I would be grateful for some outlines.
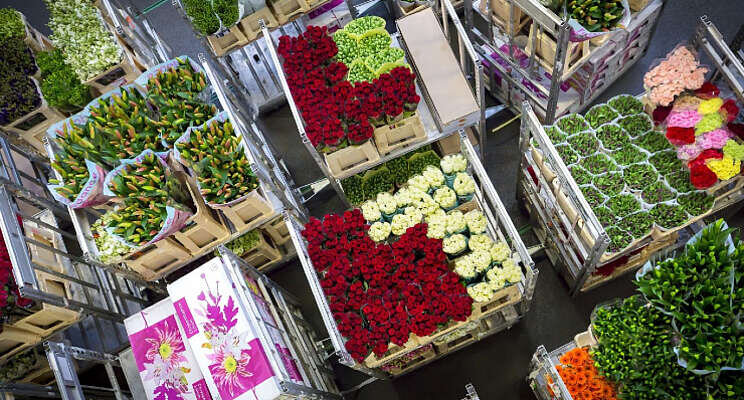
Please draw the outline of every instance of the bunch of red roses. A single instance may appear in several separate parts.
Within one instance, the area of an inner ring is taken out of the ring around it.
[[[360,211],[356,209],[340,215],[326,215],[323,221],[311,217],[302,234],[308,242],[308,252],[318,274],[340,332],[347,338],[346,349],[358,361],[363,361],[372,350],[379,357],[387,351],[390,343],[405,345],[411,333],[421,336],[431,335],[440,326],[452,320],[465,321],[470,315],[472,302],[458,276],[448,267],[441,240],[426,238],[427,224],[418,224],[412,227],[393,244],[375,243],[367,235],[368,228]]]
[[[33,301],[29,299],[21,297],[19,290],[12,275],[12,264],[2,236],[0,236],[0,309],[2,312],[1,316],[7,318],[16,306],[25,308],[31,305]]]
[[[374,130],[373,121],[377,127],[390,123],[405,111],[415,111],[420,98],[416,95],[414,81],[415,77],[408,68],[399,67],[371,82],[361,82],[353,85],[345,79],[349,68],[344,63],[332,61],[338,51],[334,40],[328,35],[326,27],[309,26],[306,32],[296,37],[282,36],[279,41],[278,52],[284,59],[283,67],[286,74],[289,86],[298,108],[305,122],[305,130],[308,138],[315,147],[322,150],[333,151],[348,144],[361,144],[372,137]]]

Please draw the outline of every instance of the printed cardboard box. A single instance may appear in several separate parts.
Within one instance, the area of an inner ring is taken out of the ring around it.
[[[183,336],[190,346],[213,397],[229,400],[277,399],[282,393],[279,383],[283,376],[290,376],[281,363],[277,362],[279,353],[273,348],[273,344],[261,339],[252,323],[249,304],[241,282],[236,282],[234,272],[218,258],[214,258],[168,286],[168,291],[173,301],[179,326]]]
[[[173,305],[171,299],[167,298],[142,311],[131,316],[125,320],[125,325],[130,341],[135,362],[149,400],[178,398],[185,400],[209,400],[213,399],[192,352],[189,346],[184,343],[175,317]]]

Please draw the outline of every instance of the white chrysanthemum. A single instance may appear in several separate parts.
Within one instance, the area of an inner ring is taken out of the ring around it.
[[[453,188],[457,195],[465,196],[474,193],[475,189],[475,183],[472,177],[466,173],[461,172],[456,174],[453,184]]]
[[[426,179],[430,187],[435,188],[444,185],[444,176],[440,168],[430,165],[423,171],[423,175]]]
[[[484,234],[471,235],[469,242],[469,248],[473,251],[481,250],[489,252],[489,256],[491,259],[490,252],[492,245],[493,247],[493,242],[491,238]]]
[[[506,242],[501,241],[494,244],[491,249],[491,256],[494,262],[502,263],[505,260],[511,255],[511,250]]]
[[[448,237],[443,240],[443,251],[448,254],[457,254],[464,250],[467,244],[465,236],[461,234],[455,234]]]
[[[412,190],[411,199],[411,205],[417,208],[421,211],[422,215],[426,216],[430,215],[440,209],[439,205],[433,199],[430,195],[418,189]]]
[[[465,218],[470,232],[474,234],[482,233],[486,231],[487,224],[487,220],[484,214],[479,210],[471,210],[465,214]]]
[[[443,221],[446,225],[446,212],[440,208],[439,208],[432,213],[424,217],[427,223],[431,223],[433,221]]]
[[[519,266],[514,259],[508,257],[502,264],[504,272],[505,279],[511,283],[516,283],[521,281],[522,277],[521,270]]]
[[[371,225],[370,229],[369,229],[368,233],[371,239],[376,242],[380,242],[388,238],[391,232],[391,224],[387,222],[382,222],[378,221]]]
[[[362,204],[361,208],[363,216],[366,221],[371,222],[379,221],[381,218],[381,213],[379,209],[378,205],[375,201],[371,200]]]
[[[441,159],[440,164],[442,171],[447,174],[451,174],[459,172],[465,171],[467,167],[467,159],[463,155],[459,154],[448,155]]]
[[[443,239],[446,235],[446,222],[441,221],[434,223],[429,223],[427,227],[427,237],[435,239]]]
[[[457,205],[457,198],[455,192],[447,186],[444,186],[437,189],[436,190],[433,197],[440,207],[445,208],[451,208]]]
[[[494,290],[497,290],[505,286],[506,282],[506,276],[502,268],[494,267],[489,270],[486,274],[486,278],[491,285]]]
[[[451,210],[447,215],[447,229],[449,234],[460,232],[466,229],[467,225],[463,215],[459,210]]]
[[[381,212],[389,215],[393,213],[397,210],[397,203],[393,196],[387,192],[381,192],[377,194],[376,201]]]

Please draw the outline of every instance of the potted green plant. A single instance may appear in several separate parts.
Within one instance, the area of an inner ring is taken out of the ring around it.
[[[589,131],[585,131],[569,137],[567,141],[576,152],[582,156],[586,157],[594,153],[598,150],[599,146],[599,142],[593,133]]]
[[[615,214],[616,217],[622,218],[641,209],[641,206],[639,201],[634,195],[630,194],[620,194],[610,198],[607,202],[607,205],[611,211]]]
[[[642,211],[633,214],[627,215],[618,222],[617,226],[632,235],[635,239],[639,239],[649,234],[653,225],[654,221],[647,213]]]
[[[579,164],[589,172],[595,175],[602,174],[606,172],[615,171],[619,168],[617,166],[607,155],[600,153],[589,156],[589,157],[582,159]]]
[[[650,216],[658,226],[664,229],[671,229],[679,226],[685,223],[688,219],[687,213],[685,211],[682,207],[676,205],[672,205],[664,203],[660,203],[653,207],[649,212]]]
[[[556,146],[556,149],[564,163],[568,165],[574,164],[579,161],[579,156],[571,146],[563,144],[565,145],[560,145]]]
[[[581,115],[577,114],[570,114],[564,117],[563,117],[556,122],[556,126],[562,130],[566,135],[572,135],[589,129],[589,126],[586,121]]]
[[[618,150],[611,153],[611,157],[618,165],[625,166],[646,161],[648,160],[648,156],[636,146],[631,144],[626,144],[625,146]]]
[[[678,159],[675,151],[671,150],[664,150],[653,155],[649,158],[649,162],[655,167],[658,172],[664,176],[670,175],[685,168],[684,164]]]
[[[625,231],[615,226],[613,226],[606,229],[608,235],[610,240],[607,250],[612,253],[619,252],[625,248],[633,241],[633,237]]]
[[[611,107],[605,104],[593,106],[585,115],[585,118],[592,128],[596,129],[601,126],[613,120],[618,117],[618,113],[614,111]]]
[[[606,199],[604,195],[595,188],[591,186],[582,186],[580,188],[587,202],[592,208],[597,207],[605,202]]]
[[[671,200],[675,198],[675,194],[671,190],[662,180],[659,180],[646,186],[642,191],[641,196],[644,201],[649,204],[654,204]]]
[[[602,126],[596,130],[596,134],[605,149],[610,150],[618,150],[630,144],[630,138],[628,135],[620,126],[612,124]]]
[[[634,140],[634,144],[652,153],[655,153],[664,150],[673,148],[668,141],[664,134],[656,131],[650,131],[638,137]]]
[[[689,215],[694,216],[702,215],[710,211],[714,203],[714,197],[707,195],[704,191],[700,191],[682,195],[681,195],[676,199],[680,205]]]
[[[642,113],[644,110],[642,102],[633,96],[627,95],[622,95],[611,99],[608,103],[611,107],[621,115],[625,116]]]
[[[642,190],[645,186],[658,180],[658,174],[653,166],[648,164],[634,164],[625,169],[623,172],[625,183],[631,188],[637,190]]]
[[[572,165],[569,170],[572,176],[578,185],[584,185],[592,183],[593,176],[584,168],[577,165]]]
[[[690,174],[687,168],[667,175],[666,174],[665,178],[670,187],[674,189],[679,193],[688,193],[696,190],[694,186],[690,183]]]
[[[612,211],[608,208],[604,206],[600,206],[592,208],[592,209],[600,224],[604,227],[608,227],[615,224],[617,221],[617,219]]]
[[[610,172],[605,174],[593,177],[593,184],[600,192],[609,197],[615,196],[624,190],[625,186],[622,173],[618,172]]]
[[[633,115],[627,116],[618,120],[617,122],[629,135],[633,137],[637,137],[650,131],[653,127],[652,123],[646,114],[637,114]]]

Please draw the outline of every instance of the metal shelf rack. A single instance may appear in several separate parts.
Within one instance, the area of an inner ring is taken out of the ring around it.
[[[572,295],[593,289],[641,266],[647,259],[673,250],[683,245],[688,235],[701,228],[701,224],[694,224],[684,229],[676,241],[660,243],[644,240],[624,252],[615,254],[610,258],[602,259],[610,240],[546,133],[531,105],[525,102],[522,111],[522,123],[520,131],[520,143],[521,163],[517,184],[517,192],[523,201],[535,223],[537,234],[553,263],[567,282]],[[691,43],[699,51],[709,57],[719,72],[709,74],[713,77],[719,77],[718,81],[727,84],[730,91],[743,101],[741,85],[735,79],[738,73],[744,75],[744,68],[725,44],[719,32],[704,15]],[[713,209],[715,213],[744,201],[744,186],[739,179],[735,179],[723,188],[722,195],[716,198]],[[571,220],[562,207],[552,187],[560,187],[570,205],[578,214],[578,218]],[[543,158],[543,162],[556,177],[550,183],[533,156],[536,152]],[[611,275],[604,277],[594,276],[597,269],[614,263],[619,266]],[[642,255],[638,254],[652,243],[655,248]],[[589,233],[590,240],[584,241],[581,234],[582,230]]]
[[[376,162],[350,169],[338,177],[334,177],[323,157],[308,139],[304,129],[305,125],[289,88],[273,39],[269,34],[268,30],[264,25],[263,34],[273,63],[278,73],[280,81],[301,138],[304,145],[323,173],[327,180],[347,207],[351,206],[340,183],[341,179],[357,174],[453,134],[453,131],[443,131],[436,115],[428,105],[431,101],[419,77],[417,77],[417,92],[424,101],[420,102],[417,110],[424,126],[427,135],[425,140],[397,150],[383,156]],[[471,128],[476,130],[479,142],[480,158],[483,159],[483,150],[485,146],[485,141],[484,88],[482,82],[482,66],[479,58],[458,18],[453,6],[449,0],[438,0],[441,11],[441,21],[445,35],[450,42],[454,37],[449,26],[450,18],[455,27],[459,51],[455,54],[464,73],[468,77],[477,103],[480,107],[480,117],[478,123],[460,130]],[[404,38],[397,36],[405,51]]]
[[[138,59],[146,65],[155,65],[161,62],[168,60],[171,49],[161,39],[159,35],[152,27],[148,18],[141,13],[131,5],[125,5],[122,0],[97,0],[96,4],[104,15],[104,20],[109,23],[118,37],[122,40],[131,48]],[[132,17],[137,15],[137,19]]]
[[[478,52],[491,68],[487,75],[490,93],[518,114],[523,100],[529,101],[543,122],[549,124],[564,113],[580,111],[587,106],[616,79],[625,72],[642,57],[655,30],[658,17],[665,3],[663,0],[651,0],[648,5],[633,17],[641,16],[644,22],[637,27],[633,26],[633,36],[626,40],[627,32],[608,34],[611,46],[606,42],[598,46],[592,46],[588,57],[584,57],[569,68],[565,63],[569,42],[570,27],[567,19],[562,19],[535,0],[504,0],[509,8],[509,20],[504,22],[502,27],[495,25],[491,16],[490,4],[482,7],[483,0],[464,0],[465,24]],[[543,34],[551,34],[555,39],[555,56],[552,62],[552,74],[540,67],[536,59],[536,51],[531,51],[526,65],[514,56],[516,51],[523,52],[528,45],[536,50],[538,37]],[[535,34],[531,38],[531,44],[517,44],[515,37],[519,33],[517,17],[518,13],[529,17]],[[578,74],[584,75],[583,82],[573,78]],[[591,66],[587,72],[580,69],[586,65]],[[602,75],[601,85],[593,86]],[[506,46],[506,51],[502,50],[501,46]],[[571,75],[563,76],[568,71]]]
[[[493,237],[509,242],[521,259],[525,277],[518,287],[521,294],[521,301],[514,305],[514,314],[504,309],[502,321],[480,338],[508,329],[527,313],[532,302],[536,283],[539,272],[511,220],[492,183],[478,157],[477,153],[464,132],[460,131],[461,152],[468,160],[472,168],[472,174],[476,182],[476,192],[474,198],[478,203],[489,221],[489,231]],[[307,246],[301,234],[302,226],[298,220],[289,214],[285,214],[285,220],[300,261],[333,346],[333,354],[338,357],[340,363],[376,378],[390,379],[391,375],[379,369],[371,369],[355,361],[344,347],[344,340],[334,319],[314,267],[307,252]],[[432,359],[433,361],[450,353],[444,353]]]

